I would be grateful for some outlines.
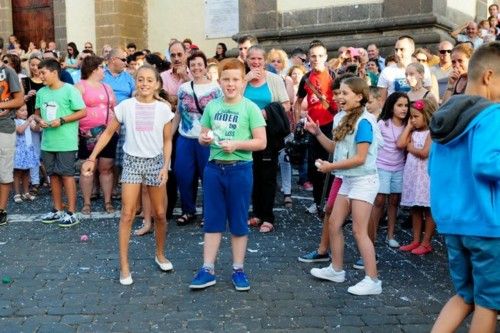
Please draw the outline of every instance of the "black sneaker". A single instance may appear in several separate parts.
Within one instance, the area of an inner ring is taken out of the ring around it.
[[[1,210],[0,213],[0,226],[5,225],[6,225],[8,221],[7,220],[7,212],[5,210]]]
[[[64,213],[64,215],[63,216],[59,222],[58,226],[61,227],[71,227],[75,225],[80,223],[80,222],[74,213]]]

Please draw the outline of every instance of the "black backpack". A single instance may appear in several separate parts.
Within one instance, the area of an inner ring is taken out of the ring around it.
[[[289,136],[285,139],[285,151],[288,156],[289,162],[293,165],[298,166],[302,164],[305,158],[310,140],[310,136],[308,132],[304,129],[304,122],[300,121],[297,125],[293,134]]]

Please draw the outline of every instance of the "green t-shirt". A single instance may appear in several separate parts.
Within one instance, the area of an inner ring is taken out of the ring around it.
[[[60,88],[55,90],[46,86],[37,91],[35,108],[40,110],[41,118],[48,123],[58,118],[67,116],[75,112],[85,108],[85,104],[79,91],[72,85],[66,83]],[[68,122],[63,125],[56,128],[44,128],[42,137],[41,150],[45,151],[56,152],[74,151],[78,150],[78,131],[79,125],[77,120],[72,122]]]
[[[243,98],[238,104],[228,104],[224,102],[223,97],[220,97],[209,102],[206,106],[200,122],[203,127],[210,128],[214,134],[214,140],[210,147],[210,155],[209,160],[222,160],[231,161],[233,160],[252,161],[252,151],[237,150],[232,153],[225,153],[217,143],[225,140],[233,140],[244,141],[252,139],[252,130],[256,128],[266,126],[266,123],[258,106],[247,98]]]

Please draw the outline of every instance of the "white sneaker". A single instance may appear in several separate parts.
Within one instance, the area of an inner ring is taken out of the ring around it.
[[[333,268],[331,264],[329,266],[322,268],[312,268],[310,272],[311,274],[312,275],[318,278],[335,282],[341,283],[345,281],[345,271],[343,270],[339,272],[336,272]]]
[[[394,248],[399,248],[400,246],[400,245],[396,240],[392,238],[393,239],[386,239],[386,243],[389,247]]]
[[[350,287],[349,287],[347,291],[352,294],[357,295],[377,295],[382,293],[382,281],[378,280],[379,281],[375,282],[368,276],[364,276],[366,277],[355,285]]]
[[[306,207],[306,212],[310,213],[311,214],[317,214],[318,210],[317,206],[314,202],[312,205],[307,208]]]

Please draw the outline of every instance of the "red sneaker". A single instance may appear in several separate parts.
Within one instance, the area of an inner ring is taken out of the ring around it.
[[[407,252],[412,251],[420,246],[420,243],[418,242],[413,242],[407,245],[403,246],[402,245],[399,249],[402,251],[406,251]]]
[[[417,255],[424,255],[429,253],[432,252],[432,248],[430,244],[428,245],[421,245],[418,247],[412,250],[411,253]]]

